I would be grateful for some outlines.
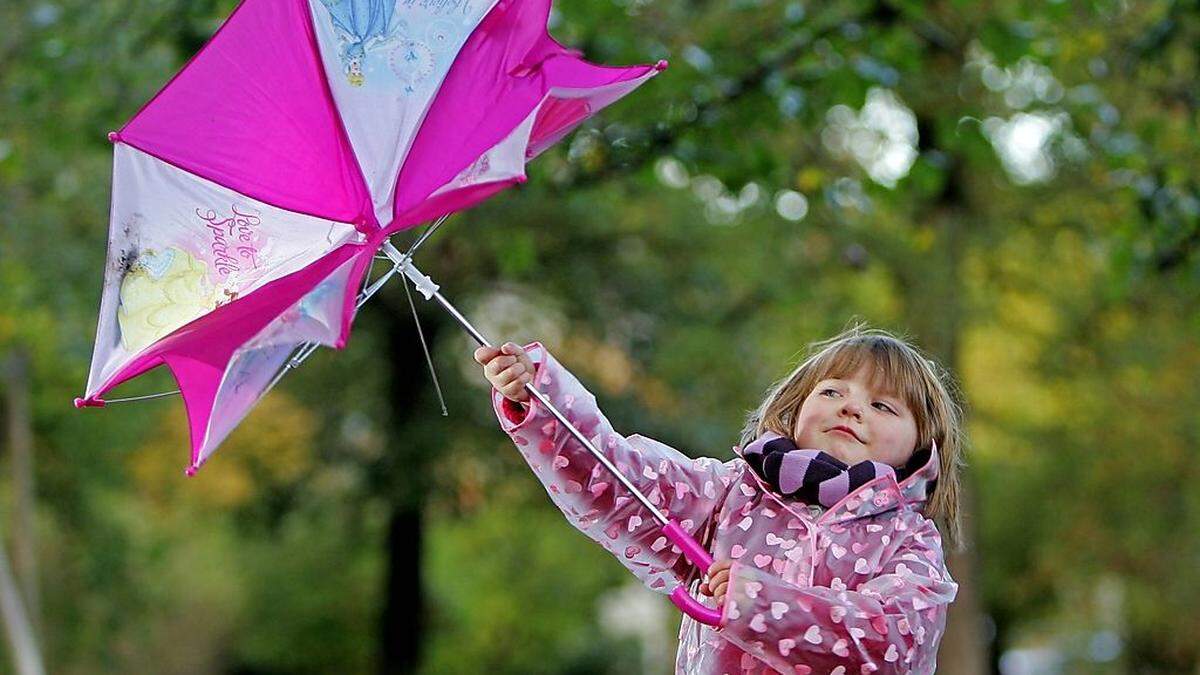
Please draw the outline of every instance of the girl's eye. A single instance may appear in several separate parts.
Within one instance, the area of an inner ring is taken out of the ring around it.
[[[879,409],[883,410],[894,415],[897,414],[893,408],[887,404],[883,402],[876,402],[874,405]]]
[[[839,394],[841,393],[836,390],[826,388],[828,389],[825,389],[821,390],[820,394],[823,395]]]

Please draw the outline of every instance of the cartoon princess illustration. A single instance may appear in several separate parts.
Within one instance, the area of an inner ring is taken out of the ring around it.
[[[162,250],[146,249],[136,254],[121,282],[117,315],[123,348],[132,353],[136,353],[181,326],[211,311],[228,300],[229,295],[209,282],[207,264],[179,248],[172,246]]]
[[[348,83],[359,88],[365,83],[364,62],[369,53],[395,41],[403,21],[394,21],[394,0],[321,0],[329,12],[341,44],[339,55]]]
[[[483,7],[468,0],[401,0],[401,12],[431,14],[428,27],[422,35],[414,34],[408,21],[396,16],[396,0],[321,0],[328,11],[341,45],[339,55],[347,81],[353,86],[360,87],[365,84],[368,57],[377,52],[386,52],[386,59],[406,94],[412,94],[435,71],[435,64],[445,59],[469,32],[475,13]]]

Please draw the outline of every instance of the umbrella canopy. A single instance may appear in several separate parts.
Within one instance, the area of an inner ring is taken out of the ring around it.
[[[308,343],[343,348],[356,310],[356,294],[376,252],[390,234],[472,205],[525,178],[525,164],[587,118],[634,89],[666,66],[607,67],[591,64],[553,40],[546,31],[550,0],[244,0],[201,51],[119,131],[109,135],[115,146],[108,251],[96,341],[86,391],[76,406],[102,405],[104,392],[164,363],[178,382],[189,420],[192,474],[213,452],[265,392],[298,346]]]

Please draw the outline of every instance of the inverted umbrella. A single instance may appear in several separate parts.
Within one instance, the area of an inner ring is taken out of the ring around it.
[[[200,467],[284,371],[319,345],[343,348],[357,307],[386,277],[359,295],[372,260],[381,249],[427,297],[439,300],[481,344],[489,344],[437,291],[437,287],[387,241],[391,234],[463,209],[525,179],[525,164],[594,113],[638,87],[667,64],[609,68],[587,62],[552,39],[546,29],[551,0],[244,0],[199,53],[119,131],[113,132],[114,168],[107,260],[96,341],[85,395],[75,405],[103,407],[108,390],[161,364],[175,377],[187,411],[191,445],[190,475]],[[688,535],[649,503],[573,426],[566,425],[664,525],[665,532],[705,570],[712,560]],[[676,603],[714,623],[713,613],[678,588]]]

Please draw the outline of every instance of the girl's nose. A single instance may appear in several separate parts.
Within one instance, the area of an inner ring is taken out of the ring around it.
[[[842,405],[841,414],[845,416],[852,416],[861,419],[862,413],[862,409],[860,405],[852,401],[847,401]]]

